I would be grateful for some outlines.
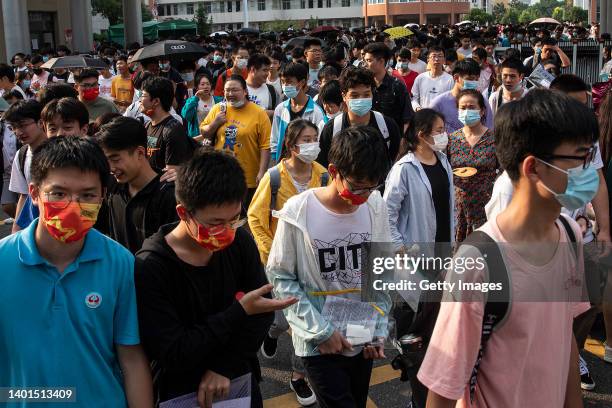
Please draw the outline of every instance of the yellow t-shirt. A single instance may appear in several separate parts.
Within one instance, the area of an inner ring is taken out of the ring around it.
[[[228,151],[234,154],[244,171],[248,188],[255,188],[257,175],[259,170],[261,150],[270,149],[270,141],[271,125],[270,120],[264,109],[251,102],[247,102],[245,106],[239,109],[234,108],[226,104],[226,115],[227,121],[216,131],[216,138],[215,149]],[[205,126],[211,123],[219,112],[221,104],[215,104],[199,127]]]
[[[118,75],[113,78],[111,84],[111,96],[115,99],[120,102],[124,102],[130,104],[132,103],[134,94],[134,87],[131,79],[125,79],[120,76],[122,75]]]

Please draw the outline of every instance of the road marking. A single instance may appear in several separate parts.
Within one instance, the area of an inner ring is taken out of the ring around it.
[[[264,400],[263,404],[264,408],[301,408],[300,404],[297,401],[294,393],[292,391],[288,393],[284,394]],[[399,378],[399,371],[393,370],[390,364],[385,364],[387,365],[380,366],[373,369],[370,381],[370,387],[377,385]],[[377,406],[372,399],[368,397],[366,408],[377,408]]]
[[[602,359],[603,359],[605,351],[604,344],[600,341],[589,337],[586,341],[585,346],[585,350],[586,350],[592,354]]]

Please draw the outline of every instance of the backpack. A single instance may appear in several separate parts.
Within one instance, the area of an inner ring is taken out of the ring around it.
[[[383,139],[386,143],[388,150],[390,147],[391,142],[390,138],[390,134],[385,122],[383,114],[379,112],[375,111],[371,111],[374,115],[379,129],[383,137]],[[342,129],[343,115],[339,115],[334,118],[333,127],[333,134],[334,136],[339,133]]]
[[[270,178],[271,197],[270,206],[270,212],[269,225],[271,225],[272,219],[272,211],[274,211],[276,207],[277,196],[280,188],[281,183],[281,179],[280,172],[278,165],[269,169],[268,171]],[[321,173],[320,184],[321,187],[327,186],[329,179],[329,175],[327,172]]]
[[[24,178],[25,178],[25,165],[28,149],[28,145],[24,145],[19,148],[17,155],[18,153],[18,162],[20,171]]]
[[[273,85],[267,84],[266,85],[270,95],[270,102],[271,106],[269,106],[268,110],[272,110],[276,108],[277,102],[277,97],[276,90]]]

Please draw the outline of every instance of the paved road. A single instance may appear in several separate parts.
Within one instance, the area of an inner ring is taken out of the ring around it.
[[[291,356],[290,339],[288,335],[284,333],[279,340],[277,355],[271,361],[260,357],[264,380],[261,385],[262,393],[265,399],[264,406],[268,408],[286,408],[299,407],[288,385],[291,369]],[[368,407],[403,408],[407,406],[410,394],[410,385],[399,380],[399,373],[390,368],[390,359],[376,363],[372,376],[368,403]],[[597,386],[593,392],[585,392],[585,407],[592,408],[607,408],[612,407],[612,365],[604,363],[600,357],[603,355],[603,347],[601,343],[603,336],[601,326],[594,329],[593,338],[588,341],[587,350],[583,354],[588,363]],[[6,225],[0,225],[0,237],[8,236],[11,227]],[[0,220],[7,218],[0,209]],[[391,358],[395,355],[392,350],[386,353]]]

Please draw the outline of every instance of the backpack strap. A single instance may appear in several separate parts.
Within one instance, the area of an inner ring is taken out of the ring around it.
[[[375,117],[377,124],[378,127],[383,137],[383,138],[387,145],[387,148],[390,148],[390,143],[391,143],[389,131],[386,124],[384,117],[382,113],[376,111],[372,111]]]
[[[497,102],[496,110],[497,108],[498,110],[503,103],[503,90],[501,85],[500,88],[498,95]]]
[[[269,226],[271,226],[272,220],[272,211],[274,211],[276,207],[277,198],[278,192],[280,188],[281,182],[280,171],[278,165],[269,169],[268,171],[270,178],[271,198],[270,205],[270,209]]]
[[[276,105],[276,90],[273,85],[267,84],[266,83],[270,96],[270,100],[271,106],[268,108],[271,110],[275,109]]]
[[[329,181],[329,173],[327,172],[325,172],[321,174],[320,183],[321,187],[325,187],[328,185]]]
[[[333,126],[333,132],[332,137],[338,134],[342,130],[343,114],[339,114],[341,115],[337,115],[334,119]]]
[[[25,165],[27,154],[28,149],[28,145],[24,145],[19,149],[18,154],[18,158],[19,168],[24,178],[25,178]]]
[[[576,238],[574,231],[566,217],[563,215],[559,215],[559,219],[561,223],[564,227],[569,238],[572,243],[576,257],[578,256],[578,246]]]
[[[488,283],[501,284],[502,290],[496,291],[489,291],[487,300],[484,306],[484,310],[481,335],[480,345],[477,358],[469,381],[470,399],[473,402],[478,372],[486,347],[486,345],[495,327],[507,317],[510,307],[510,296],[511,292],[509,275],[498,245],[489,235],[481,231],[475,231],[464,241],[464,245],[475,246],[486,260],[489,279]]]

